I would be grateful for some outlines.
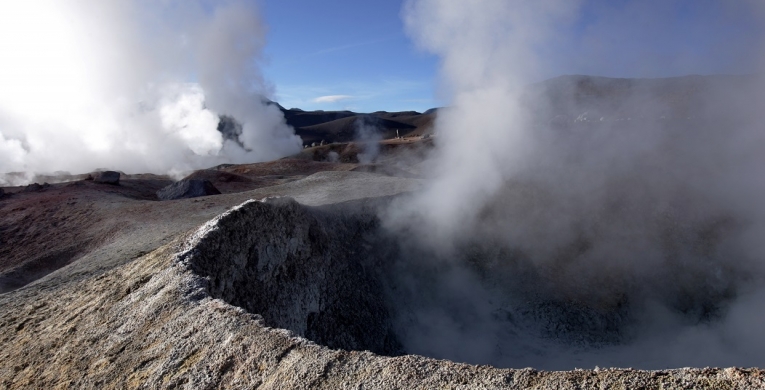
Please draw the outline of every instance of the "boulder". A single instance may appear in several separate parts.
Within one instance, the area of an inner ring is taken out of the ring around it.
[[[103,171],[95,173],[93,180],[95,183],[106,184],[119,185],[120,173],[115,171]]]
[[[33,183],[26,186],[22,191],[23,192],[37,192],[47,188],[51,186],[47,182],[41,185],[38,183]]]
[[[1,187],[0,189],[0,197],[1,199],[4,195],[4,191]]]
[[[169,200],[189,198],[204,196],[222,194],[209,180],[201,179],[183,179],[167,186],[157,191],[157,197],[161,200]]]

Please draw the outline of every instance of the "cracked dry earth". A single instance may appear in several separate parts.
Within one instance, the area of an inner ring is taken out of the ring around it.
[[[39,193],[14,194],[0,200],[3,276],[17,284],[22,276],[39,279],[0,295],[0,388],[315,388],[338,389],[437,388],[580,389],[591,388],[636,389],[765,389],[765,372],[759,369],[716,368],[645,371],[626,369],[575,370],[557,372],[477,366],[396,353],[398,347],[377,304],[374,265],[383,259],[370,255],[384,243],[367,242],[364,232],[377,226],[372,211],[381,198],[418,189],[418,180],[358,172],[321,172],[284,184],[204,198],[159,202],[128,193],[132,185],[150,184],[125,182],[120,189],[91,185],[56,185]],[[24,274],[44,263],[35,252],[55,253],[69,253],[44,276]],[[40,223],[50,217],[59,222],[44,229],[24,224]],[[358,327],[359,319],[348,316],[358,316],[370,326]],[[367,243],[355,249],[347,246],[354,242]],[[257,201],[275,195],[292,197]],[[25,255],[38,265],[30,267]]]

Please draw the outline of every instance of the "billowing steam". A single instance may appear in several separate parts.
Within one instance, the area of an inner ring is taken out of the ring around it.
[[[718,365],[762,366],[765,362],[765,338],[762,334],[765,290],[765,180],[765,144],[762,79],[756,76],[723,76],[634,81],[602,78],[566,77],[535,84],[548,71],[562,66],[545,62],[559,41],[573,34],[573,22],[582,17],[579,1],[473,1],[409,0],[402,12],[409,32],[417,44],[441,57],[442,90],[451,98],[450,108],[439,111],[436,127],[438,147],[432,167],[433,184],[422,193],[397,203],[384,214],[387,227],[403,232],[405,260],[390,291],[398,297],[398,328],[407,352],[471,362],[520,367],[561,368],[604,366],[630,366],[646,368]],[[609,62],[609,57],[591,57],[592,62]],[[616,26],[613,35],[627,34]],[[747,7],[737,3],[735,13]]]
[[[0,49],[3,53],[0,87],[0,172],[48,173],[55,171],[85,172],[98,168],[108,168],[134,172],[177,173],[222,162],[264,161],[299,151],[301,143],[284,121],[279,109],[265,100],[269,88],[258,68],[266,30],[251,2],[227,1],[211,3],[203,1],[149,1],[33,0],[4,2],[0,9]],[[218,130],[219,115],[232,116],[243,125],[236,140],[225,139]]]

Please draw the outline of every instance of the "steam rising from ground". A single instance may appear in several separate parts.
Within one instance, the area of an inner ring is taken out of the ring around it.
[[[362,151],[357,156],[359,163],[364,164],[369,164],[374,162],[379,154],[380,150],[380,142],[382,139],[382,135],[373,120],[363,118],[355,122],[355,140],[361,147]]]
[[[479,2],[412,0],[406,3],[403,15],[410,34],[424,48],[442,57],[443,92],[451,97],[450,109],[440,110],[436,125],[438,148],[433,165],[434,182],[425,192],[394,205],[385,216],[386,225],[412,239],[402,245],[408,254],[392,292],[399,297],[398,327],[407,352],[478,363],[549,368],[632,366],[647,368],[718,365],[762,366],[765,362],[765,337],[761,336],[765,272],[763,237],[765,233],[765,185],[760,177],[765,165],[762,105],[764,85],[759,77],[674,80],[677,97],[648,81],[625,87],[617,80],[562,79],[526,87],[550,66],[542,60],[558,37],[567,36],[581,4],[569,1],[512,2],[487,0]]]
[[[0,172],[48,173],[55,171],[85,172],[98,168],[110,168],[131,172],[178,173],[223,162],[250,162],[274,159],[300,150],[301,142],[286,124],[278,107],[264,103],[269,87],[260,74],[258,64],[265,37],[265,28],[251,2],[229,1],[210,3],[203,1],[147,1],[34,0],[6,2],[0,8],[0,48],[4,54],[0,95]],[[244,125],[238,142],[224,139],[217,129],[219,115],[231,115]]]

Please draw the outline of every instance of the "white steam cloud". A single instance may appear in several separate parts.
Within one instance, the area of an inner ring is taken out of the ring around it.
[[[534,84],[570,60],[574,69],[616,69],[598,65],[620,56],[611,36],[630,36],[640,30],[623,15],[624,24],[609,24],[608,51],[589,58],[552,53],[571,38],[586,7],[584,2],[556,0],[534,1],[483,0],[472,2],[428,0],[407,0],[402,16],[413,41],[441,58],[442,91],[450,100],[449,108],[440,110],[436,123],[437,143],[430,188],[387,209],[384,222],[413,240],[403,245],[406,260],[392,291],[399,296],[398,327],[407,352],[478,363],[519,367],[560,368],[611,366],[651,368],[718,365],[762,366],[765,362],[765,337],[761,336],[765,271],[765,250],[760,239],[765,233],[765,187],[760,174],[765,168],[762,103],[765,90],[762,78],[754,76],[629,81],[603,78],[567,77]],[[707,43],[700,34],[678,57],[697,51],[697,61],[670,61],[675,70],[713,58],[714,50],[696,50]],[[682,20],[689,15],[673,2],[657,2],[656,12],[679,12],[656,20]],[[742,2],[725,8],[722,19],[748,13],[752,4]],[[755,52],[735,69],[755,70],[760,41],[744,50]],[[596,41],[597,24],[583,34],[587,45]],[[651,2],[628,2],[649,14]],[[655,69],[662,63],[655,55],[646,66]],[[618,7],[607,6],[608,16],[620,13]],[[624,71],[644,72],[639,64]],[[682,51],[681,42],[673,42],[672,50]],[[706,35],[725,35],[727,30]]]
[[[355,125],[355,137],[354,142],[358,144],[362,150],[357,156],[359,163],[364,164],[370,164],[375,162],[380,152],[380,142],[383,138],[380,130],[376,124],[375,121],[367,118],[361,118],[356,120]]]
[[[555,26],[573,16],[577,2],[541,1],[532,6],[517,2],[497,1],[483,1],[479,4],[448,1],[425,0],[405,2],[404,18],[407,28],[419,44],[441,57],[441,73],[443,87],[451,98],[450,108],[439,111],[436,121],[441,146],[436,181],[422,200],[432,206],[421,209],[433,223],[437,234],[451,235],[450,230],[474,219],[479,210],[476,206],[493,194],[518,167],[528,149],[528,133],[521,122],[524,115],[517,99],[523,86],[534,76],[538,66],[533,45],[542,43],[554,34]]]
[[[0,173],[24,172],[30,175],[56,171],[85,172],[98,168],[120,169],[129,172],[177,173],[225,162],[248,162],[268,160],[299,151],[301,143],[284,121],[278,107],[264,103],[270,89],[259,71],[260,55],[265,42],[265,28],[251,1],[152,1],[32,0],[5,2],[0,6],[0,50],[3,54],[0,88]],[[217,129],[219,115],[232,116],[244,125],[239,140],[226,140]],[[0,184],[7,183],[7,178],[0,177]]]
[[[325,96],[321,96],[314,99],[313,98],[313,102],[318,103],[334,103],[345,100],[351,99],[354,97],[350,95],[327,95]]]

